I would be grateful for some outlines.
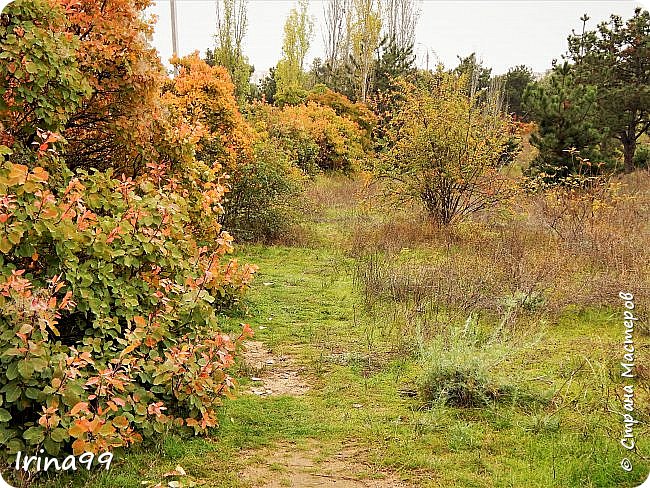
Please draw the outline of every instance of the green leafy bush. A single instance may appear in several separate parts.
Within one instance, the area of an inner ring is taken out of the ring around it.
[[[303,177],[301,171],[289,162],[288,157],[283,153],[277,151],[275,145],[270,140],[261,140],[254,146],[254,156],[249,162],[241,162],[233,172],[229,181],[229,190],[226,196],[224,206],[223,225],[240,239],[263,241],[271,241],[288,232],[289,228],[296,220],[295,204],[302,186]]]
[[[10,147],[18,143],[29,146],[38,129],[57,131],[61,129],[73,111],[79,108],[84,98],[90,94],[90,85],[81,72],[75,54],[79,46],[79,40],[66,34],[65,29],[68,24],[62,7],[43,0],[12,2],[6,6],[0,17],[0,78],[4,81],[0,86],[0,144]]]
[[[217,424],[215,409],[234,384],[228,373],[239,342],[252,333],[247,325],[237,339],[220,333],[216,310],[245,291],[256,269],[225,257],[232,249],[232,238],[224,231],[208,245],[195,240],[191,208],[202,207],[208,220],[212,218],[209,212],[221,197],[214,184],[204,184],[210,189],[192,195],[179,177],[168,175],[161,167],[153,165],[148,174],[136,180],[112,177],[111,171],[66,173],[64,186],[55,185],[45,169],[4,162],[0,170],[0,419],[0,447],[9,452],[44,447],[52,456],[71,443],[74,452],[98,451],[126,445],[174,426],[199,432]]]

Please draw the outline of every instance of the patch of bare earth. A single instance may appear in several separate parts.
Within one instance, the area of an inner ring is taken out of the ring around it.
[[[298,396],[307,392],[309,387],[300,375],[306,370],[295,363],[294,359],[287,356],[274,356],[261,341],[247,341],[245,344],[246,350],[243,354],[246,370],[251,373],[252,384],[249,390],[252,393],[263,397],[268,396],[280,396],[285,395]]]
[[[301,488],[324,487],[347,488],[408,488],[412,486],[402,481],[395,474],[375,470],[362,462],[363,454],[362,450],[355,446],[344,447],[333,455],[327,456],[321,450],[318,442],[314,440],[305,447],[300,448],[294,443],[284,443],[270,448],[244,453],[248,460],[246,469],[239,473],[240,478],[255,488],[273,488],[290,487]]]

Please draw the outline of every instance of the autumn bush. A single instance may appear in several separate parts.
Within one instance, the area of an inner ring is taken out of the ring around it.
[[[156,162],[158,157],[155,139],[150,136],[158,123],[159,111],[158,100],[160,87],[166,75],[157,53],[149,41],[153,33],[153,19],[144,12],[152,3],[148,0],[108,0],[101,2],[90,0],[55,0],[46,3],[64,11],[67,23],[65,30],[68,37],[73,36],[80,41],[75,56],[79,69],[91,88],[91,95],[85,98],[80,108],[71,113],[62,132],[69,145],[63,157],[69,168],[102,169],[112,168],[119,174],[135,175],[144,170],[148,162]]]
[[[80,40],[65,29],[70,26],[65,10],[45,0],[37,0],[33,2],[13,2],[6,7],[0,16],[0,74],[4,82],[0,85],[0,144],[13,148],[14,158],[20,158],[26,162],[35,158],[36,154],[32,149],[32,143],[39,142],[38,130],[61,131],[73,113],[81,107],[84,100],[91,92],[90,82],[83,75],[75,54],[80,46]]]
[[[234,384],[226,370],[231,366],[237,344],[251,332],[246,326],[237,339],[219,333],[216,311],[231,297],[239,296],[247,287],[256,269],[227,258],[233,239],[223,231],[212,246],[201,246],[192,237],[188,205],[174,178],[154,172],[136,181],[116,178],[109,172],[68,174],[65,188],[52,187],[46,170],[5,162],[0,173],[3,232],[0,238],[2,270],[1,359],[3,404],[2,446],[11,452],[40,445],[53,455],[70,442],[75,452],[125,446],[172,425],[189,427],[198,432],[216,424],[215,407]]]
[[[240,240],[274,242],[289,235],[299,219],[299,203],[303,187],[304,176],[300,170],[290,162],[286,154],[276,148],[270,140],[260,140],[254,144],[252,158],[239,164],[229,175],[229,190],[225,197],[223,214],[221,221],[225,227],[235,234]]]
[[[280,149],[288,155],[290,161],[307,173],[312,174],[321,170],[332,170],[348,172],[358,169],[365,155],[363,147],[364,133],[357,123],[346,117],[338,115],[334,109],[311,101],[304,104],[279,108],[263,103],[258,103],[252,109],[251,119],[256,130],[274,141]]]
[[[239,163],[249,161],[252,157],[253,132],[240,112],[234,94],[235,88],[225,68],[218,66],[210,66],[195,53],[184,57],[172,59],[172,63],[178,71],[177,75],[165,82],[162,91],[162,103],[170,119],[177,125],[177,130],[195,138],[194,146],[196,159],[200,160],[211,166],[219,164],[226,173],[234,169]]]
[[[440,225],[446,225],[465,218],[483,209],[491,207],[513,194],[513,183],[499,172],[511,134],[511,120],[501,109],[496,99],[482,97],[469,91],[467,77],[438,71],[425,77],[416,84],[403,82],[404,100],[398,113],[390,119],[386,132],[388,148],[381,157],[377,170],[378,176],[387,182],[386,188],[389,196],[398,202],[419,201],[426,209],[432,221]]]
[[[231,258],[233,239],[220,223],[228,179],[226,174],[253,155],[251,132],[235,105],[232,85],[221,69],[208,67],[195,56],[179,60],[179,77],[165,81],[156,53],[146,45],[147,23],[141,15],[148,1],[114,0],[99,3],[37,0],[13,2],[0,16],[1,73],[7,82],[2,85],[0,111],[0,426],[0,446],[5,453],[44,450],[52,456],[71,447],[75,453],[125,447],[173,427],[197,433],[216,425],[216,409],[235,384],[229,372],[240,342],[253,333],[246,324],[234,338],[220,332],[217,316],[238,303],[257,269]]]
[[[366,135],[364,142],[364,148],[370,146],[371,142],[371,134],[377,122],[377,117],[367,105],[361,102],[353,102],[344,95],[328,88],[324,85],[317,85],[311,91],[307,97],[307,101],[311,101],[323,106],[330,107],[340,116],[345,117],[356,123],[359,127],[365,131]]]

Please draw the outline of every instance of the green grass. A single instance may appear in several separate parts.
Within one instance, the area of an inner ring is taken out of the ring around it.
[[[126,453],[118,452],[110,472],[76,474],[37,482],[38,487],[142,487],[145,480],[151,485],[171,479],[163,476],[180,464],[188,474],[180,480],[208,487],[246,487],[239,473],[262,461],[260,449],[292,442],[305,447],[314,439],[320,448],[311,454],[324,462],[349,442],[362,447],[361,470],[370,477],[386,470],[418,487],[633,487],[646,478],[650,465],[643,457],[650,447],[647,423],[636,425],[638,452],[630,455],[635,470],[628,474],[618,466],[625,453],[618,443],[622,426],[619,417],[604,406],[619,407],[615,394],[620,388],[617,366],[621,352],[621,325],[614,310],[567,311],[555,323],[537,324],[535,339],[517,346],[489,373],[508,380],[541,402],[516,397],[480,408],[457,408],[436,404],[429,409],[419,398],[399,394],[403,388],[413,388],[426,365],[416,347],[407,353],[397,347],[386,303],[375,315],[365,312],[361,292],[353,283],[354,260],[340,251],[322,245],[312,248],[250,245],[239,247],[238,259],[259,265],[260,271],[239,315],[223,319],[223,329],[236,331],[243,320],[255,329],[255,340],[263,341],[277,355],[290,355],[307,370],[302,376],[311,385],[308,394],[298,397],[260,397],[248,394],[226,401],[220,413],[220,427],[208,438],[182,438],[170,433],[156,444],[137,447]],[[323,243],[335,230],[331,220],[341,216],[334,212],[315,228]],[[648,389],[639,389],[636,399],[639,418],[647,422]],[[406,251],[424,261],[434,254],[429,248]],[[648,348],[647,336],[636,337],[638,350]],[[289,469],[274,462],[270,470],[280,473]],[[465,355],[477,352],[469,347]]]

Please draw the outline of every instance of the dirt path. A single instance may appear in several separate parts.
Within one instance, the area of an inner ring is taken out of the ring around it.
[[[300,374],[305,373],[305,368],[301,367],[291,358],[287,356],[274,356],[261,341],[246,341],[246,351],[243,355],[247,370],[251,372],[250,379],[254,382],[249,391],[254,394],[261,396],[278,396],[282,395],[297,396],[305,394],[310,388]]]
[[[283,443],[272,448],[244,453],[249,459],[249,464],[240,474],[241,478],[257,488],[278,488],[283,487],[310,488],[315,487],[354,488],[407,488],[408,486],[389,473],[373,471],[370,467],[360,462],[364,454],[361,449],[353,445],[344,447],[334,454],[324,458],[322,448],[317,441],[312,440],[305,446],[298,446],[292,443]]]
[[[408,486],[389,473],[375,471],[361,461],[365,457],[362,449],[354,445],[343,446],[333,454],[325,452],[321,442],[311,438],[304,446],[285,441],[269,448],[247,451],[241,454],[246,460],[246,468],[239,473],[240,478],[248,484],[256,488],[269,488],[292,487],[301,488],[322,487],[345,488],[407,488]],[[305,394],[311,389],[306,379],[306,368],[302,367],[292,358],[286,355],[276,356],[260,341],[247,341],[244,356],[245,369],[253,382],[247,392],[263,397],[282,396],[300,396]]]

